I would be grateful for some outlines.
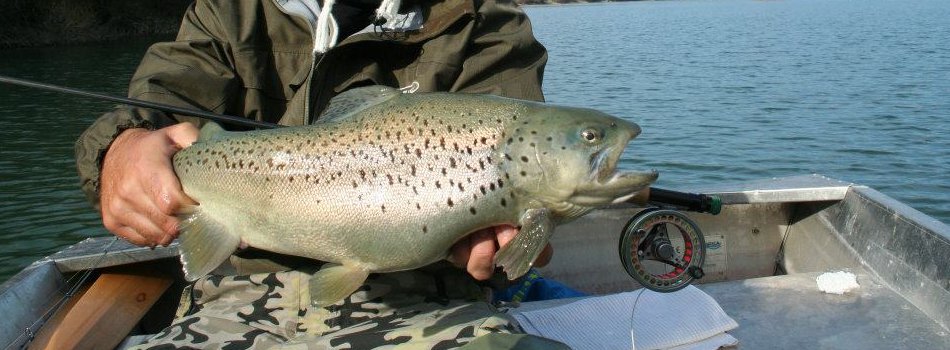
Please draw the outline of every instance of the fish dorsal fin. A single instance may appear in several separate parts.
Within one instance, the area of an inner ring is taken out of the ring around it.
[[[200,129],[200,133],[197,141],[202,142],[208,142],[212,141],[226,138],[229,133],[225,130],[218,124],[214,122],[209,121]]]
[[[345,119],[350,116],[354,115],[361,111],[386,101],[401,94],[400,90],[385,86],[375,85],[371,86],[357,88],[346,91],[338,95],[332,99],[327,107],[319,118],[317,122],[333,122]]]

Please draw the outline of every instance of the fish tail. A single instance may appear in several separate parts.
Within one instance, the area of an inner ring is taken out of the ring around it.
[[[240,236],[228,230],[217,221],[212,218],[198,206],[188,206],[181,211],[179,216],[180,222],[180,258],[187,281],[194,281],[208,274],[216,268],[223,262],[236,250],[240,243]]]

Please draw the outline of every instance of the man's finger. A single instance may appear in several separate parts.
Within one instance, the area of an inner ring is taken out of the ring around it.
[[[493,260],[496,249],[495,235],[490,230],[482,230],[471,235],[471,248],[466,270],[477,280],[485,280],[491,277],[494,270],[494,262]]]
[[[114,234],[131,243],[140,246],[146,246],[151,244],[146,238],[139,234],[136,230],[131,227],[123,226],[118,228],[113,231]]]
[[[166,128],[164,129],[168,138],[176,145],[178,149],[182,149],[188,147],[196,141],[200,133],[199,129],[193,124],[184,122]]]
[[[154,246],[163,240],[167,233],[163,231],[161,227],[150,218],[144,215],[140,209],[126,211],[118,215],[118,222],[123,226],[133,229],[137,235],[145,239],[148,243],[150,245]]]
[[[498,242],[498,246],[502,247],[506,245],[516,236],[519,231],[516,227],[509,225],[503,225],[499,226],[496,226],[495,229],[496,238]]]
[[[553,256],[553,249],[551,245],[547,244],[543,250],[535,260],[533,267],[543,267],[547,265],[551,260]]]

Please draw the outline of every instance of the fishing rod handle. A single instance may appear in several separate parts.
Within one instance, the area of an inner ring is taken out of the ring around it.
[[[675,191],[652,187],[649,190],[648,201],[651,202],[685,208],[686,210],[707,213],[715,215],[721,211],[721,199],[717,196]]]

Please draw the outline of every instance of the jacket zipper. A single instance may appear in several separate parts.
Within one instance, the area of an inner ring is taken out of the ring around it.
[[[309,124],[309,113],[311,102],[311,89],[315,68],[317,65],[317,55],[315,51],[315,33],[314,22],[307,18],[287,9],[279,0],[274,0],[274,4],[282,12],[289,16],[302,18],[306,21],[310,30],[309,34],[311,35],[311,63],[305,84],[303,93],[305,98],[303,112],[300,118],[300,125],[305,125]],[[301,4],[310,9],[312,14],[314,9],[305,3],[294,0],[290,0]],[[322,62],[322,54],[320,60]],[[290,1],[284,1],[285,3]]]

